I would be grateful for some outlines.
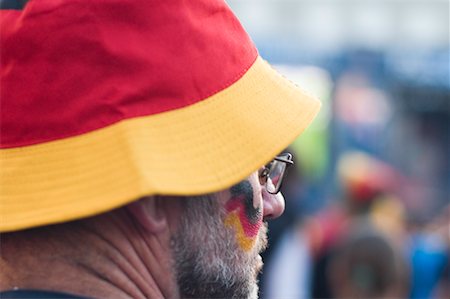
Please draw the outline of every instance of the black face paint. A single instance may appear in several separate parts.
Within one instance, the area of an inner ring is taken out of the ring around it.
[[[250,181],[246,180],[237,184],[231,188],[231,201],[242,201],[244,207],[245,213],[250,223],[254,224],[260,221],[262,211],[259,205],[256,209],[253,204],[254,196],[253,188]]]

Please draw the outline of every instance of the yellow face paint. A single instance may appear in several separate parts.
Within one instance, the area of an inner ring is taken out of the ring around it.
[[[244,251],[248,251],[251,250],[254,245],[256,241],[256,236],[252,237],[248,237],[245,233],[237,212],[234,212],[227,215],[224,222],[226,226],[227,226],[234,229],[236,233],[236,236],[238,244]]]

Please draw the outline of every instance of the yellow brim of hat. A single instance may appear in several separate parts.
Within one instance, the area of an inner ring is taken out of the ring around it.
[[[225,189],[242,180],[266,163],[291,143],[310,123],[319,110],[320,103],[274,71],[260,56],[243,77],[227,88],[200,102],[184,108],[154,115],[129,119],[86,134],[36,145],[0,150],[0,232],[11,231],[72,220],[93,215],[110,210],[147,195],[198,195]]]

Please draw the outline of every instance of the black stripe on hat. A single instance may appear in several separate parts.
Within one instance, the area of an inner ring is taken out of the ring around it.
[[[26,4],[29,1],[27,0],[0,0],[0,9],[14,9],[19,10],[23,9]]]

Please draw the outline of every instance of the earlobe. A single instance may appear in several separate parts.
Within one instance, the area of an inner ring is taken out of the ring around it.
[[[132,216],[143,228],[152,233],[158,233],[164,230],[167,226],[167,219],[163,207],[158,203],[160,203],[155,196],[149,196],[151,197],[146,197],[131,203],[126,206],[127,210],[129,211]]]

